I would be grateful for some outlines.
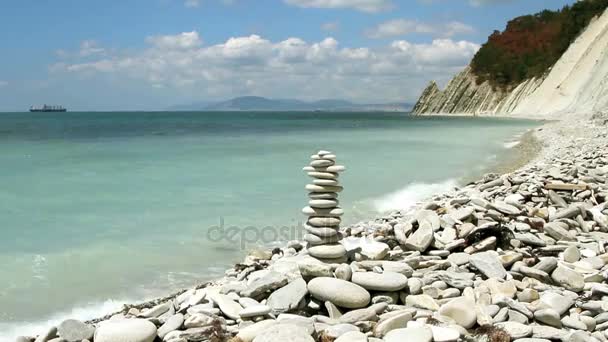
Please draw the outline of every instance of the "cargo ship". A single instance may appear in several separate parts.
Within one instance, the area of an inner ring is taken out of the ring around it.
[[[49,105],[45,105],[37,107],[35,106],[31,106],[29,110],[31,112],[65,112],[68,110],[67,109],[61,106]]]

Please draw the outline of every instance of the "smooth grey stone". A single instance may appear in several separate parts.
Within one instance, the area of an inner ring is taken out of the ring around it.
[[[339,201],[337,200],[323,199],[311,199],[309,202],[309,206],[312,208],[325,209],[329,209],[338,207],[339,203]]]
[[[143,319],[124,319],[120,320],[114,320],[106,321],[99,325],[96,330],[94,336],[94,342],[152,342],[157,336],[157,329],[155,325],[147,320]]]
[[[424,223],[406,240],[405,249],[412,250],[422,252],[426,251],[430,246],[434,240],[434,233],[433,229],[429,223]]]
[[[205,327],[212,325],[214,321],[214,317],[208,314],[204,313],[196,313],[188,316],[185,320],[183,324],[186,329],[189,329]],[[168,334],[171,332],[167,333]]]
[[[337,193],[342,192],[343,188],[342,186],[334,186],[326,185],[328,186],[323,185],[307,184],[305,187],[306,190],[315,193],[322,192],[320,193],[335,192]],[[314,207],[312,204],[310,205]]]
[[[567,312],[574,304],[574,302],[571,298],[559,294],[554,292],[543,292],[540,297],[540,302],[539,306],[542,308],[551,308],[557,312],[560,316]]]
[[[311,171],[312,172],[308,172],[307,175],[313,178],[320,179],[336,179],[340,176],[338,174],[329,172],[325,172]]]
[[[534,312],[534,318],[538,321],[543,323],[557,328],[561,328],[562,326],[562,322],[561,322],[559,313],[552,309],[541,309],[543,310],[538,310]]]
[[[354,325],[350,324],[347,324],[342,323],[334,325],[327,327],[328,328],[323,331],[323,336],[329,337],[330,338],[335,339],[349,332],[359,332],[359,328]]]
[[[427,326],[423,326],[421,327],[413,327],[398,329],[393,330],[388,332],[384,338],[384,342],[402,342],[406,341],[409,342],[433,342],[433,334],[431,329]]]
[[[285,286],[273,292],[267,300],[267,304],[272,310],[272,312],[276,314],[288,312],[296,309],[301,300],[308,294],[307,284],[302,278],[298,278]]]
[[[336,226],[340,225],[341,221],[339,218],[333,217],[310,217],[307,222],[309,225],[317,227],[327,227]]]
[[[247,297],[256,298],[270,292],[275,290],[284,286],[288,283],[288,279],[286,275],[273,271],[272,271],[264,276],[255,280],[250,284],[246,290],[241,292],[241,295]]]
[[[239,314],[243,307],[235,301],[229,296],[217,293],[210,293],[209,295],[211,299],[219,308],[224,315],[229,318],[236,320],[240,318]]]
[[[268,305],[261,305],[253,306],[245,308],[239,312],[240,317],[244,319],[249,318],[268,315],[271,311],[271,309]]]
[[[540,270],[547,273],[547,274],[551,274],[558,264],[558,262],[557,258],[551,257],[544,257],[546,258],[541,258],[540,260],[533,268]]]
[[[562,265],[558,265],[551,275],[552,279],[561,286],[565,288],[570,291],[579,292],[583,291],[585,284],[584,278],[581,274]]]
[[[527,317],[523,314],[517,311],[513,310],[509,310],[509,322],[515,322],[523,324],[528,324],[528,317]]]
[[[477,253],[472,255],[469,263],[473,266],[488,278],[494,278],[503,279],[506,277],[507,273],[505,269],[502,264],[498,255],[495,251],[489,251],[485,252]]]
[[[174,331],[180,329],[184,322],[185,318],[183,314],[179,313],[177,313],[169,318],[158,330],[157,333],[160,338],[163,339],[169,332]]]
[[[563,253],[563,257],[565,262],[572,263],[579,261],[581,257],[581,255],[579,249],[575,246],[570,246]]]
[[[361,332],[357,331],[352,331],[346,333],[335,340],[334,342],[368,342],[368,339],[367,335]]]
[[[171,306],[171,302],[165,302],[154,307],[146,310],[139,314],[138,316],[144,318],[152,318],[161,316],[163,314],[169,310]]]
[[[339,186],[340,184],[338,180],[332,179],[313,179],[312,183],[315,185],[328,186]]]
[[[413,311],[403,311],[401,312],[397,311],[396,314],[389,317],[385,319],[381,319],[378,323],[374,328],[374,336],[378,337],[382,337],[392,330],[406,328],[409,321],[413,319]]]
[[[347,264],[340,264],[336,269],[334,273],[335,277],[342,280],[349,281],[351,280],[353,272],[352,273],[352,268]]]
[[[369,304],[371,297],[368,291],[360,286],[343,280],[326,277],[319,277],[311,280],[308,284],[308,292],[315,298],[322,301],[329,301],[338,306],[351,309],[356,309],[364,307]]]
[[[458,297],[442,305],[439,310],[439,314],[448,317],[452,318],[456,323],[466,329],[472,328],[477,322],[477,316],[475,310],[475,301],[469,298],[465,297]]]
[[[57,335],[61,338],[69,342],[79,342],[83,340],[92,340],[95,331],[95,327],[91,325],[86,324],[77,320],[69,319],[62,322],[62,323],[57,326]]]
[[[521,323],[513,322],[501,322],[494,325],[506,331],[513,339],[517,339],[531,336],[533,331],[531,326],[526,325]]]
[[[309,165],[313,167],[314,168],[328,167],[334,165],[335,163],[335,161],[327,159],[319,159],[315,160],[312,160]]]
[[[340,239],[340,234],[338,234],[328,237],[322,237],[312,234],[305,234],[303,237],[304,240],[309,243],[310,246],[313,246],[325,244],[332,244],[337,243]]]
[[[305,230],[311,234],[324,238],[333,237],[338,235],[338,230],[334,227],[314,227],[306,225],[304,225]]]
[[[358,322],[367,321],[378,321],[378,316],[376,311],[371,308],[365,308],[363,309],[353,310],[346,313],[341,316],[338,320],[341,323],[346,323],[353,324]]]
[[[407,277],[402,274],[393,272],[385,272],[380,274],[372,272],[354,272],[350,281],[368,290],[381,291],[397,291],[401,290],[407,286]]]
[[[567,230],[567,225],[563,225],[559,222],[551,222],[544,225],[544,232],[548,235],[557,240],[572,241],[576,241],[576,238]]]
[[[333,259],[340,258],[346,255],[346,249],[340,244],[335,244],[331,245],[321,245],[310,247],[308,249],[309,254],[314,257],[324,259]]]
[[[344,210],[342,208],[336,207],[328,209],[314,208],[309,206],[302,209],[303,214],[310,216],[336,217],[342,216],[344,214]]]

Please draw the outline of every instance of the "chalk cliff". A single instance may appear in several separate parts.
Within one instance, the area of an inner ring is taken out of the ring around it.
[[[471,66],[467,67],[450,81],[442,91],[435,82],[431,82],[423,92],[413,110],[414,114],[421,115],[438,113],[443,114],[491,115],[553,118],[575,113],[594,113],[608,111],[608,9],[600,15],[594,18],[563,54],[554,65],[540,76],[529,78],[517,84],[504,87],[496,87],[488,79],[480,83]]]

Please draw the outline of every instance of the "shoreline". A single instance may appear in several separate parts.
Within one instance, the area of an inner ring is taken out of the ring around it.
[[[577,125],[573,126],[569,121],[549,121],[523,134],[518,145],[514,146],[515,160],[500,162],[494,167],[490,168],[502,175],[496,179],[509,176],[508,174],[518,172],[526,172],[537,169],[551,158],[562,152],[573,141],[556,138],[561,134],[568,131],[572,134],[589,133],[586,129],[582,129]],[[193,295],[202,290],[210,288],[221,288],[230,287],[233,280],[227,276],[222,278],[198,284],[193,288],[179,290],[167,296],[135,304],[125,304],[122,310],[85,322],[87,324],[95,324],[109,320],[114,316],[135,317],[148,316],[147,311],[153,311],[158,307],[170,302],[184,302],[182,297],[186,294]],[[259,272],[271,268],[285,258],[298,258],[305,250],[304,246],[295,242],[289,242],[285,248],[276,248],[272,251],[256,253],[256,257],[247,256],[243,262],[226,271],[227,275],[243,273],[243,269],[252,268],[261,269],[252,273]],[[342,228],[346,235],[351,237],[369,232],[373,237],[388,222],[403,218],[413,211],[430,208],[439,200],[453,197],[453,193],[444,193],[425,200],[407,213],[395,212],[381,216],[368,222],[364,221]],[[483,180],[477,178],[463,188],[483,184]],[[226,331],[233,335],[242,329],[235,330],[227,326]],[[212,311],[220,317],[225,313],[220,303],[219,312]],[[361,229],[364,225],[373,226],[370,222],[380,223],[371,229],[369,228]],[[590,125],[587,120],[581,126]],[[207,290],[207,297],[212,296]],[[581,135],[577,135],[579,139],[583,139]],[[219,301],[211,299],[215,304]],[[456,193],[462,191],[461,187]]]

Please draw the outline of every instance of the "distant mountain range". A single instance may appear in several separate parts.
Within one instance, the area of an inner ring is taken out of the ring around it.
[[[244,96],[235,98],[225,101],[213,103],[207,103],[201,102],[185,105],[172,106],[167,110],[176,111],[331,111],[335,112],[342,111],[350,112],[367,111],[393,111],[408,112],[413,108],[413,104],[405,103],[363,104],[357,104],[345,100],[333,99],[328,99],[309,102],[292,99],[272,99],[255,96]]]

